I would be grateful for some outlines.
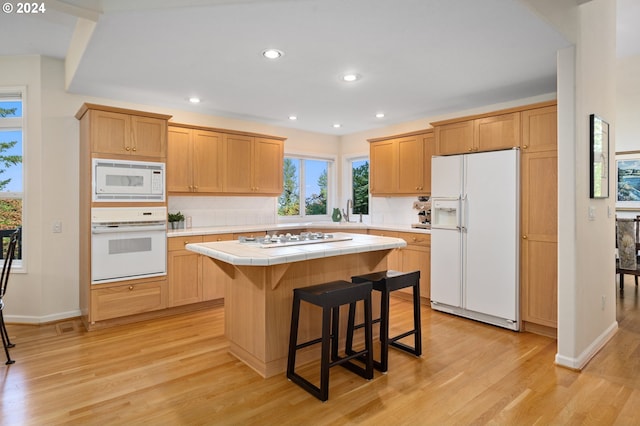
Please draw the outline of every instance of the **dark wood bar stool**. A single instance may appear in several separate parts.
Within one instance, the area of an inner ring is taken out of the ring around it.
[[[420,270],[406,273],[390,270],[352,277],[352,283],[371,282],[374,290],[381,292],[381,301],[380,318],[375,319],[372,323],[380,323],[381,356],[379,361],[374,358],[374,367],[383,373],[388,371],[388,351],[389,345],[419,357],[422,353],[420,298],[419,282],[420,278]],[[389,301],[391,292],[412,286],[413,299],[414,329],[393,337],[389,337]],[[353,332],[365,324],[355,325],[356,303],[351,303],[349,310],[346,349],[347,354],[352,353]],[[414,334],[414,348],[397,341]]]
[[[297,384],[323,402],[328,399],[329,370],[332,366],[341,365],[366,379],[373,379],[372,322],[371,298],[372,286],[371,282],[351,283],[347,281],[336,281],[303,288],[294,289],[287,371],[287,378]],[[360,300],[364,301],[365,321],[365,346],[363,350],[342,357],[338,355],[339,316],[340,306],[355,303]],[[300,306],[301,300],[322,307],[322,337],[299,344],[297,342]],[[295,372],[296,351],[318,343],[322,343],[320,386],[316,386]],[[361,356],[365,362],[365,367],[354,364],[350,360]]]

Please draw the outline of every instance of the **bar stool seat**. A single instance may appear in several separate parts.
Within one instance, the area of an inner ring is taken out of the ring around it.
[[[351,277],[353,283],[371,282],[374,290],[381,292],[381,302],[380,317],[371,322],[380,324],[380,337],[381,343],[380,360],[374,359],[374,367],[381,372],[388,372],[388,350],[391,346],[417,356],[422,355],[420,299],[419,281],[420,277],[420,270],[405,273],[392,270]],[[389,301],[391,292],[412,286],[413,296],[413,303],[414,325],[413,329],[393,337],[389,337]],[[353,333],[355,329],[361,328],[363,324],[355,325],[355,319],[356,303],[351,303],[349,310],[346,349],[347,354],[352,353]],[[414,334],[414,345],[413,347],[397,341]]]
[[[297,384],[323,402],[328,400],[329,368],[338,365],[342,366],[368,380],[373,378],[372,323],[371,298],[372,284],[368,282],[353,283],[346,281],[336,281],[308,287],[294,289],[287,370],[287,378]],[[341,305],[354,304],[361,299],[364,303],[365,319],[363,325],[365,329],[365,346],[363,350],[351,353],[343,357],[338,355],[339,313]],[[301,300],[322,307],[322,337],[299,344],[297,340]],[[316,386],[295,372],[295,363],[297,350],[310,346],[321,342],[321,364],[320,387]],[[365,367],[352,363],[351,360],[360,357],[364,359]]]

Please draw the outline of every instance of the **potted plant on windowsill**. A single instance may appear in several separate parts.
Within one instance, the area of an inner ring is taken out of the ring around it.
[[[168,215],[168,219],[170,226],[171,229],[180,229],[184,228],[184,215],[179,211],[176,213],[169,213]]]

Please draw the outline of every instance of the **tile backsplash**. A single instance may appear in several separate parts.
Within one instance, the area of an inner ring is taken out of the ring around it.
[[[192,227],[201,227],[224,226],[272,224],[277,222],[277,197],[237,197],[223,196],[219,197],[203,196],[170,196],[168,202],[168,211],[172,213],[179,211],[183,213],[185,217],[192,217]]]

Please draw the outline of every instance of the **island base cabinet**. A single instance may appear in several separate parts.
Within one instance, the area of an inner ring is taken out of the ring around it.
[[[138,314],[167,308],[167,282],[165,278],[161,280],[139,283],[130,282],[114,286],[92,289],[91,292],[91,302],[92,310],[90,318],[92,322]]]
[[[264,377],[270,377],[286,371],[293,293],[293,289],[339,280],[350,281],[351,276],[386,270],[388,250],[382,250],[268,266],[235,266],[225,289],[225,332],[230,344],[230,352]],[[304,342],[321,336],[321,308],[303,303],[301,308],[298,340]],[[320,360],[320,345],[313,345],[297,352],[297,364]],[[348,306],[344,306],[341,312],[341,326],[340,339],[344,344]],[[379,295],[373,292],[373,316],[379,316]],[[360,307],[358,314],[363,313]],[[361,337],[357,332],[356,338]]]

